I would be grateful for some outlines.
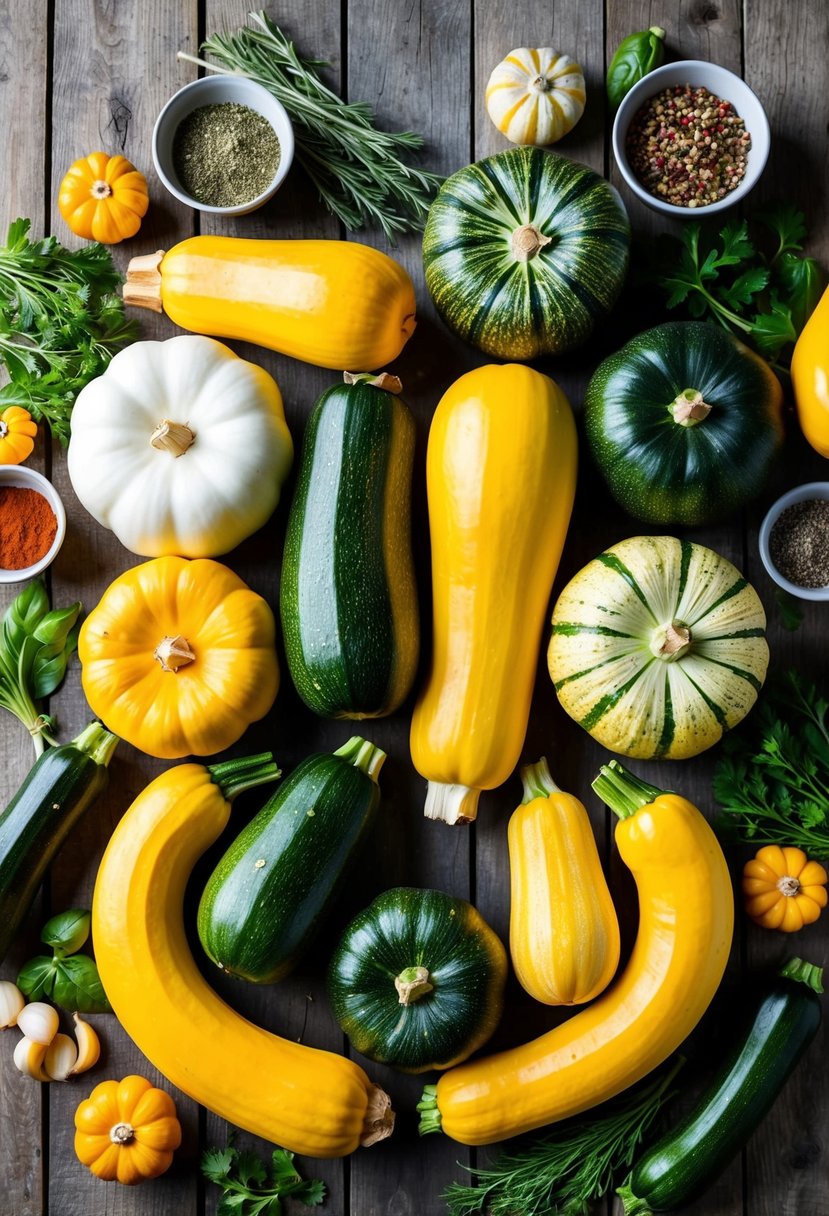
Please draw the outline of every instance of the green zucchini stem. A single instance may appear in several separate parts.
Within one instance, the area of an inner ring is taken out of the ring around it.
[[[224,798],[231,801],[242,792],[266,783],[277,780],[282,774],[270,751],[252,756],[232,759],[207,766],[207,770],[211,778],[219,788]]]
[[[541,757],[538,762],[521,767],[520,774],[523,784],[523,796],[522,805],[527,804],[537,798],[547,798],[552,792],[562,792],[554,781],[550,773],[546,757]]]
[[[423,996],[434,990],[434,986],[429,980],[430,974],[427,968],[422,966],[407,967],[395,977],[394,984],[401,1005],[407,1006],[415,1002]]]
[[[625,1185],[617,1188],[616,1193],[622,1201],[624,1216],[653,1216],[653,1210],[646,1201],[635,1196],[629,1186]]]
[[[346,371],[342,374],[345,385],[366,384],[395,395],[402,393],[403,388],[401,380],[396,376],[387,372],[377,373],[368,372],[354,373]]]
[[[816,993],[821,995],[824,991],[823,980],[823,968],[807,962],[795,956],[778,972],[779,976],[796,982],[802,982]]]
[[[424,813],[427,818],[441,821],[451,825],[470,823],[476,819],[478,802],[481,791],[458,783],[444,783],[428,781]]]
[[[87,755],[99,765],[103,767],[107,767],[119,741],[119,737],[109,731],[99,721],[94,721],[86,726],[83,731],[71,741],[70,746]]]
[[[710,414],[712,406],[704,400],[701,392],[693,388],[689,388],[682,391],[672,403],[670,408],[673,419],[677,424],[686,428],[694,427],[704,420]]]
[[[616,760],[611,760],[608,764],[601,767],[598,775],[592,784],[593,790],[612,811],[621,819],[630,817],[643,807],[651,804],[664,792],[637,777]]]
[[[440,1132],[442,1128],[442,1121],[440,1112],[437,1105],[437,1086],[432,1084],[424,1087],[421,1099],[415,1109],[421,1114],[418,1129],[419,1136]]]
[[[377,784],[379,774],[387,755],[382,749],[359,736],[353,736],[341,747],[335,750],[333,754],[348,760],[352,765],[365,773]]]

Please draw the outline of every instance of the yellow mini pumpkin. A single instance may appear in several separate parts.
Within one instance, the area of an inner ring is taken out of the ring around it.
[[[94,152],[86,157],[76,160],[70,167],[61,183],[57,200],[60,213],[72,232],[83,239],[100,241],[105,244],[114,244],[136,235],[148,208],[148,191],[146,179],[124,156],[109,156],[103,152]]]
[[[273,703],[279,685],[279,668],[274,646],[275,622],[269,605],[230,570],[216,561],[166,556],[128,570],[111,584],[81,628],[78,647],[84,693],[94,713],[116,734],[151,755],[172,760],[189,754],[212,755],[234,744],[250,723],[263,717]]]
[[[19,406],[11,406],[0,412],[0,464],[17,465],[26,460],[32,453],[37,432],[37,426],[26,409]]]
[[[513,144],[544,146],[557,142],[573,128],[583,114],[586,97],[585,81],[579,63],[551,48],[522,48],[514,49],[493,71],[487,85],[485,97],[488,114],[495,125]]]
[[[173,1100],[165,1091],[155,1088],[143,1077],[131,1075],[121,1081],[107,1080],[96,1086],[89,1098],[80,1103],[75,1114],[75,1151],[78,1158],[98,1179],[132,1185],[160,1176],[169,1168],[175,1151],[181,1143],[181,1130]]]
[[[818,919],[827,902],[827,871],[817,861],[809,860],[805,852],[798,848],[766,845],[744,866],[742,887],[747,915],[762,927],[788,932],[795,932]]]

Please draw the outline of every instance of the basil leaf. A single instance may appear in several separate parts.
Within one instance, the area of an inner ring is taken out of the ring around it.
[[[631,34],[622,41],[612,59],[607,71],[606,88],[611,107],[616,110],[624,97],[638,81],[661,64],[664,58],[664,46],[665,30],[655,26],[645,31]]]
[[[19,650],[25,637],[33,633],[37,625],[49,610],[48,597],[42,580],[36,580],[21,591],[8,607],[3,620],[3,641],[16,654]]]
[[[82,606],[79,601],[63,609],[54,609],[41,618],[32,635],[40,642],[49,645],[57,644],[64,645],[79,616]]]
[[[56,967],[56,959],[45,956],[37,956],[25,964],[19,973],[16,984],[28,1001],[39,1001],[51,995]]]
[[[55,959],[56,971],[53,987],[52,998],[55,1003],[70,1012],[93,1013],[111,1012],[111,1008],[104,992],[94,960],[87,955],[75,955],[69,958]]]
[[[89,910],[83,909],[72,909],[52,917],[43,928],[40,941],[65,955],[75,954],[81,948],[89,937],[91,917]]]

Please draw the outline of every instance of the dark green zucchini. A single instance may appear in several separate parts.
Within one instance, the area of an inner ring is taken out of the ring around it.
[[[394,711],[407,696],[416,670],[419,642],[418,611],[411,546],[410,501],[415,429],[408,407],[384,385],[400,383],[391,377],[381,377],[379,386],[370,378],[333,387],[322,395],[308,421],[296,489],[289,516],[281,578],[280,606],[288,666],[296,689],[309,708],[324,716],[358,719],[381,716]]]
[[[743,1146],[773,1104],[791,1072],[817,1032],[821,1022],[821,1004],[816,994],[822,991],[822,969],[795,958],[785,966],[762,999],[751,1024],[712,1083],[685,1118],[657,1142],[636,1163],[624,1186],[618,1190],[626,1216],[647,1216],[680,1208],[700,1196]]]
[[[208,880],[198,908],[198,934],[205,952],[221,970],[258,984],[274,983],[288,974],[307,949],[340,888],[347,868],[364,836],[379,803],[378,775],[386,753],[357,736],[332,754],[313,755],[302,762],[228,848]]]
[[[47,868],[61,847],[73,826],[107,785],[109,761],[118,742],[118,738],[95,721],[70,743],[46,749],[36,761],[12,800],[0,816],[0,958],[2,962],[30,907]]]

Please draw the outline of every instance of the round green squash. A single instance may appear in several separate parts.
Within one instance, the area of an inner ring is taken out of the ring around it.
[[[459,336],[493,357],[526,361],[540,355],[557,354],[582,344],[615,302],[627,272],[630,232],[626,211],[617,190],[590,168],[539,148],[519,147],[485,158],[458,171],[444,182],[430,209],[424,235],[423,254],[427,287],[442,318]]]
[[[438,891],[398,887],[381,894],[349,924],[330,962],[327,986],[336,1019],[354,1047],[368,1058],[413,1073],[448,1068],[464,1060],[491,1037],[501,1014],[507,962],[504,945],[470,903]]]
[[[766,674],[770,654],[765,638],[766,615],[756,591],[730,561],[705,546],[671,537],[632,537],[611,547],[583,568],[564,588],[554,608],[548,658],[549,672],[562,708],[603,746],[626,757],[681,759],[692,757],[719,741],[725,731],[737,725],[754,705]]]
[[[628,513],[651,524],[703,525],[732,513],[761,491],[768,469],[782,441],[782,389],[769,365],[719,326],[700,322],[677,322],[662,325],[638,335],[600,365],[589,382],[584,405],[585,428],[592,453],[615,499]]]

